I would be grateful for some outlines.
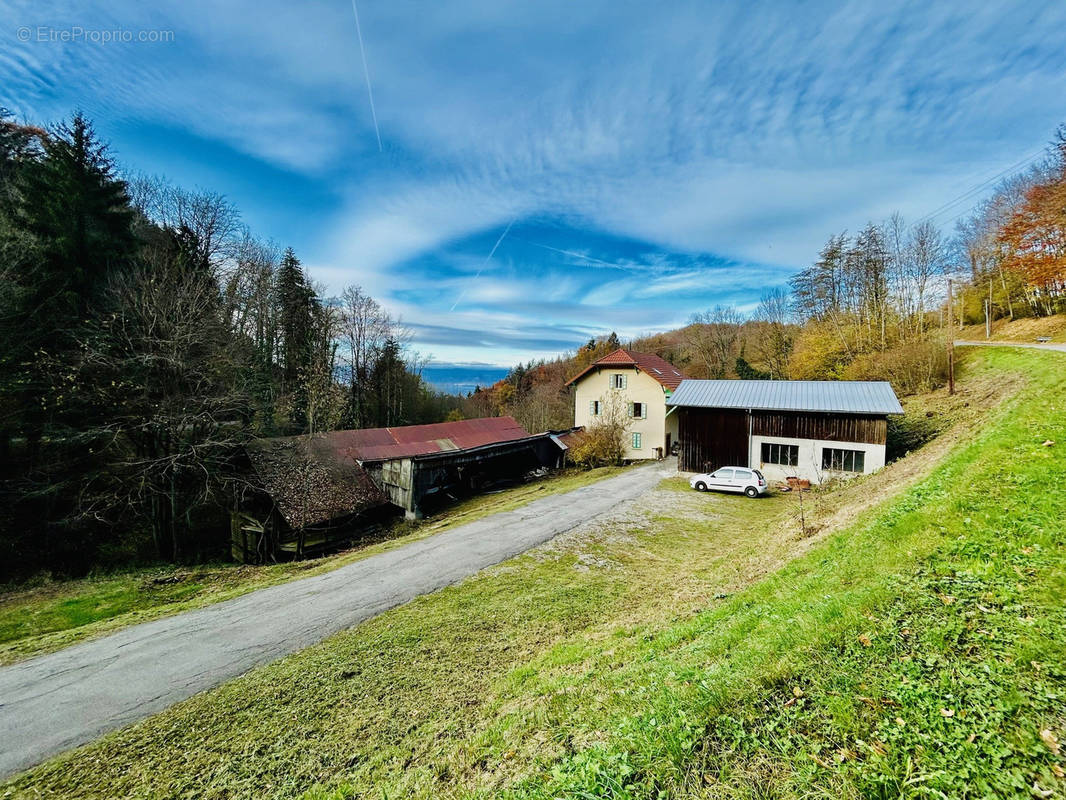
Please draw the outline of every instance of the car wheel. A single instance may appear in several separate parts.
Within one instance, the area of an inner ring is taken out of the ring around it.
[[[703,482],[697,482],[695,486],[696,490],[702,492],[707,491],[707,485]]]
[[[758,492],[756,488],[752,486],[748,486],[743,492],[750,498],[754,498],[758,496]]]

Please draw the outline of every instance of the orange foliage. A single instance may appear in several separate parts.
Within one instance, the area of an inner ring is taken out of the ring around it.
[[[1032,286],[1056,294],[1066,288],[1066,169],[1051,181],[1034,186],[1028,191],[1024,202],[1001,230],[998,238],[1007,251],[1004,267],[1021,275]]]

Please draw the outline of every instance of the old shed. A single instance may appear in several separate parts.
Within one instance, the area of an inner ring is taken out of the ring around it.
[[[498,481],[518,478],[535,469],[561,466],[566,445],[550,433],[531,435],[510,416],[421,425],[327,432],[313,435],[254,440],[245,447],[256,487],[233,517],[233,556],[246,562],[289,553],[297,557],[341,543],[399,508],[411,519],[421,516],[425,507],[446,497],[474,493]]]

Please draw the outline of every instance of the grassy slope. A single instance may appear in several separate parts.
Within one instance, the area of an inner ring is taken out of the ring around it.
[[[464,583],[414,602],[23,775],[0,790],[0,797],[429,797],[504,794],[520,797],[680,797],[1027,796],[1048,791],[1064,796],[1053,737],[1064,738],[1066,610],[1061,523],[1066,513],[1066,370],[1060,353],[994,351],[967,354],[964,378],[1023,370],[1028,381],[987,426],[974,425],[951,454],[928,475],[822,540],[796,540],[793,497],[757,502],[664,489],[651,518],[622,519],[617,528],[536,551]],[[812,501],[819,519],[832,519],[908,472],[903,465]]]
[[[319,559],[262,566],[219,564],[191,568],[141,569],[71,581],[48,581],[0,592],[0,665],[59,648],[89,637],[109,633],[125,626],[226,600],[263,587],[332,570],[361,559],[499,511],[512,510],[549,494],[564,492],[617,474],[620,468],[606,468],[589,471],[570,471],[488,495],[470,498],[416,524],[400,523],[387,533],[390,538]]]
[[[992,341],[1014,341],[1028,343],[1035,343],[1037,337],[1047,336],[1054,342],[1066,342],[1066,314],[1042,318],[1021,318],[1013,321],[1002,319],[994,321],[992,327]],[[980,341],[985,339],[985,326],[982,324],[965,326],[957,335],[959,339]]]

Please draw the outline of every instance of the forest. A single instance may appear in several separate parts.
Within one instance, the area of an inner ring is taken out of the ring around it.
[[[439,421],[456,402],[431,390],[419,377],[419,357],[409,350],[405,328],[356,284],[327,299],[308,277],[294,251],[258,238],[242,224],[239,211],[218,193],[185,190],[162,179],[124,173],[88,120],[80,114],[47,129],[18,124],[8,112],[0,113],[0,485],[0,578],[41,568],[78,572],[90,565],[154,559],[185,562],[217,556],[224,541],[228,509],[244,481],[232,462],[242,443],[253,437],[290,435],[334,429]]]
[[[953,327],[985,320],[1066,312],[1066,128],[1060,129],[1044,158],[1001,183],[947,234],[928,218],[909,224],[900,216],[830,236],[815,262],[792,277],[787,289],[768,291],[753,312],[720,306],[694,314],[683,328],[622,341],[612,332],[554,360],[518,365],[502,381],[461,398],[434,392],[423,380],[405,326],[356,284],[330,298],[310,279],[293,250],[255,236],[222,194],[189,190],[121,168],[82,114],[45,129],[20,123],[0,109],[0,508],[0,580],[44,570],[65,574],[138,561],[194,562],[219,557],[228,538],[228,510],[248,484],[236,462],[242,444],[252,438],[510,414],[531,432],[569,428],[574,417],[566,380],[619,345],[659,354],[695,378],[887,379],[904,395],[942,384]]]

